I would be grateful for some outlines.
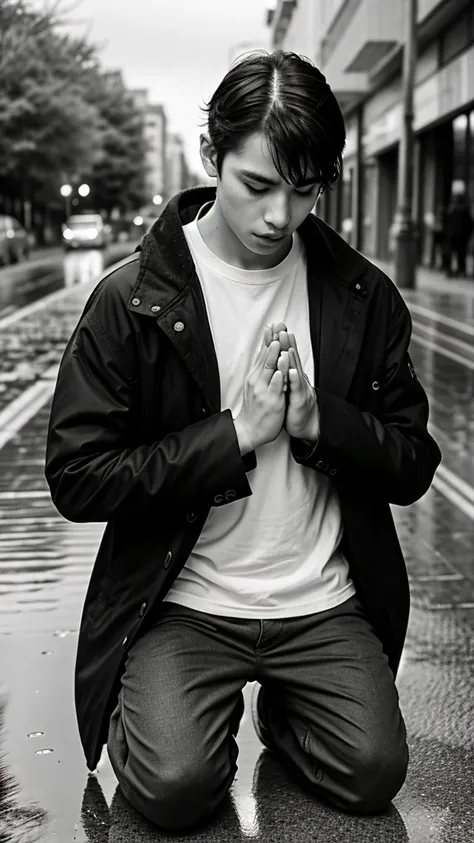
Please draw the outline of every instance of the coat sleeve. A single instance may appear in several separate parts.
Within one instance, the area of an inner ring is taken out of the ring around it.
[[[400,301],[391,322],[389,339],[385,361],[384,378],[380,385],[379,408],[375,413],[363,411],[350,402],[328,392],[317,390],[320,414],[320,437],[316,446],[309,447],[300,440],[291,438],[292,455],[297,462],[333,478],[336,484],[352,494],[381,498],[393,504],[407,505],[417,501],[428,489],[442,457],[439,448],[427,430],[428,414],[428,402],[426,394],[415,373],[408,351],[411,334],[411,317],[404,303]]]
[[[253,452],[242,459],[230,410],[225,410],[164,436],[160,441],[133,446],[133,375],[130,371],[130,356],[126,346],[120,347],[91,313],[82,318],[63,354],[52,404],[47,439],[45,473],[56,509],[67,519],[74,522],[106,522],[122,517],[133,519],[165,516],[178,518],[190,511],[213,505],[222,505],[252,494],[245,470],[252,468]]]

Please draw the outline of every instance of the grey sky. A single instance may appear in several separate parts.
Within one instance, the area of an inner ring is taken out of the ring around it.
[[[204,118],[198,107],[210,96],[229,66],[229,53],[240,42],[251,42],[251,46],[266,46],[267,32],[264,26],[265,9],[272,5],[270,0],[134,0],[126,3],[115,0],[78,0],[71,15],[80,31],[87,30],[90,40],[102,47],[100,54],[105,68],[122,68],[127,87],[149,88],[152,101],[164,103],[171,130],[179,132],[183,136],[189,165],[200,177],[204,175],[198,151],[200,129],[198,125]],[[244,46],[239,52],[249,48]]]

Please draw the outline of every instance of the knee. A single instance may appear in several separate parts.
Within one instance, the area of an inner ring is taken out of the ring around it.
[[[212,815],[223,799],[230,785],[219,781],[215,773],[201,765],[190,766],[185,764],[166,771],[153,770],[143,771],[141,776],[129,775],[125,783],[121,782],[124,794],[130,803],[150,821],[163,829],[174,831],[185,831],[197,826]]]
[[[385,810],[402,787],[406,777],[408,762],[408,749],[405,742],[401,747],[389,749],[383,747],[368,747],[360,752],[354,761],[349,789],[350,793],[349,803],[347,807],[351,812],[362,814],[371,814]]]

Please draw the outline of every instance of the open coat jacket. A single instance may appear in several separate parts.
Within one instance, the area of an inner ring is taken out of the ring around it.
[[[81,621],[75,676],[76,707],[80,734],[89,768],[94,770],[106,740],[109,716],[116,704],[127,651],[143,631],[188,558],[212,507],[231,506],[233,501],[252,494],[247,475],[256,467],[258,456],[254,451],[241,458],[230,409],[221,410],[218,366],[202,292],[182,228],[215,193],[214,188],[194,188],[173,198],[142,243],[142,248],[100,280],[87,303],[62,358],[50,417],[45,470],[55,507],[72,522],[107,522],[90,580]],[[412,320],[393,282],[312,214],[299,228],[307,252],[310,325],[321,426],[319,443],[314,447],[291,437],[292,458],[331,478],[338,489],[344,527],[343,547],[356,588],[396,675],[408,623],[409,601],[407,574],[388,504],[410,505],[427,491],[440,460],[440,451],[427,431],[428,403],[408,354]]]

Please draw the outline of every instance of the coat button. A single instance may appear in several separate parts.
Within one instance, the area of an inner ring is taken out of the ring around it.
[[[139,615],[139,616],[141,619],[144,615],[147,607],[147,603],[145,602],[143,602],[140,608]]]
[[[172,558],[172,554],[171,551],[168,551],[163,564],[165,568],[168,568]]]
[[[372,384],[372,389],[376,391],[380,388],[379,383],[376,381],[375,380]]]
[[[154,313],[156,313],[160,311],[160,306],[155,305],[151,307],[151,311]]]
[[[337,469],[334,468],[329,471],[330,476],[335,476],[333,475],[337,474]]]
[[[225,495],[226,500],[229,501],[233,500],[236,498],[236,494],[235,490],[231,489],[226,492]]]
[[[185,326],[183,322],[179,321],[177,321],[173,326],[174,330],[178,332],[180,332],[184,330]]]
[[[141,299],[136,297],[134,298],[133,298],[131,302],[133,306],[137,306],[140,305],[141,301]]]
[[[196,519],[197,517],[195,513],[191,512],[189,512],[186,517],[188,522],[191,523],[193,523]]]
[[[214,498],[214,503],[218,505],[223,503],[224,500],[224,496],[221,494],[217,494]]]

